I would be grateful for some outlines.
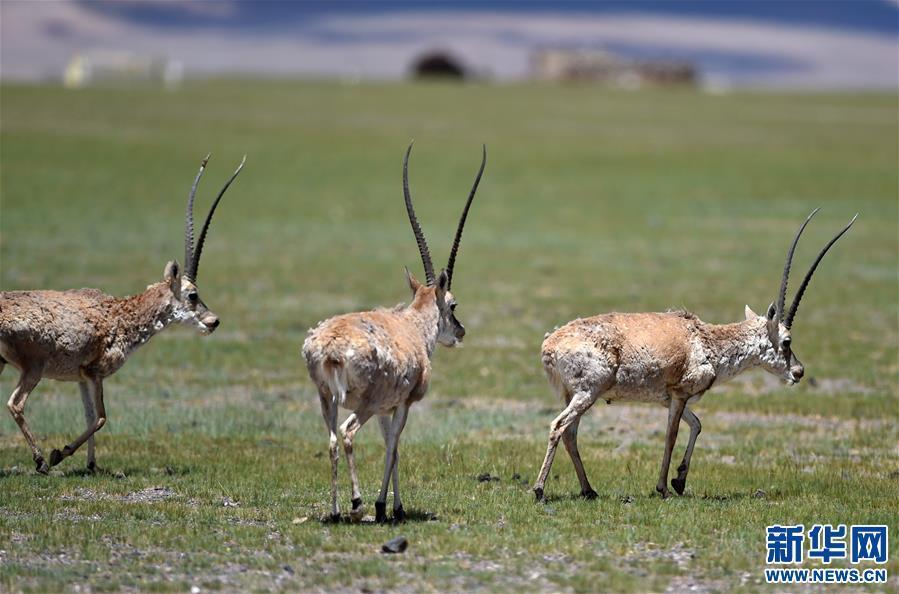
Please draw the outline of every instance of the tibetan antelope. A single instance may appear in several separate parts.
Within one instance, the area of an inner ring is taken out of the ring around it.
[[[403,186],[405,205],[424,267],[426,283],[422,285],[406,268],[406,280],[412,293],[410,305],[337,316],[324,321],[309,332],[302,349],[309,373],[318,390],[323,417],[329,433],[329,450],[331,466],[331,519],[335,521],[340,517],[337,497],[338,461],[337,415],[340,405],[352,412],[340,427],[352,488],[352,520],[361,520],[363,509],[353,450],[355,433],[374,415],[378,416],[386,449],[384,474],[376,504],[376,522],[386,522],[386,498],[391,476],[394,490],[393,519],[398,522],[405,519],[398,483],[398,446],[410,406],[424,396],[429,386],[432,354],[437,343],[451,348],[463,340],[465,329],[455,316],[456,301],[450,291],[454,265],[466,219],[485,167],[487,150],[484,146],[481,164],[459,221],[446,268],[436,276],[426,241],[414,211],[408,183],[408,162],[412,147],[411,143],[405,154],[403,165]]]
[[[759,316],[746,305],[744,321],[724,325],[708,324],[686,311],[659,313],[614,313],[575,320],[548,334],[542,345],[542,364],[552,386],[567,406],[551,423],[546,456],[533,489],[538,502],[544,500],[544,487],[560,438],[571,458],[580,484],[582,496],[592,500],[597,495],[589,483],[578,451],[577,432],[580,418],[600,397],[610,404],[616,401],[635,401],[657,403],[669,408],[665,448],[656,490],[663,498],[670,495],[666,485],[671,457],[681,418],[690,426],[690,435],[682,462],[671,485],[679,495],[683,494],[695,441],[701,429],[700,420],[687,405],[694,403],[715,384],[723,382],[750,368],[760,367],[793,385],[803,377],[804,368],[792,349],[791,328],[801,299],[818,265],[830,247],[851,227],[858,215],[822,249],[803,280],[788,311],[784,309],[790,267],[798,239],[817,209],[800,226],[788,251],[777,300],[770,305],[765,316]]]
[[[242,169],[246,157],[218,194],[209,211],[195,246],[194,239],[193,203],[198,184],[208,161],[208,156],[203,160],[188,196],[185,229],[185,270],[181,272],[176,261],[167,262],[162,281],[151,285],[141,294],[119,299],[93,289],[61,291],[0,291],[0,373],[8,362],[20,371],[19,381],[8,402],[8,407],[31,449],[37,472],[45,474],[88,441],[87,470],[95,471],[94,433],[104,426],[107,420],[104,404],[103,380],[117,371],[135,350],[172,323],[177,322],[193,325],[206,335],[219,327],[220,320],[200,298],[196,282],[201,253],[213,215],[223,195]],[[46,461],[25,418],[26,400],[42,378],[79,383],[87,428],[80,436],[61,450],[54,448]]]

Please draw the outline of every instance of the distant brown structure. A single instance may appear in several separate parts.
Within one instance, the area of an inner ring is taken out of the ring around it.
[[[411,70],[412,77],[422,79],[434,78],[463,80],[469,77],[468,71],[462,62],[452,55],[443,51],[433,51],[424,54],[419,57],[413,62]]]
[[[537,51],[532,57],[531,70],[534,79],[548,81],[586,81],[597,82],[621,88],[633,88],[667,86],[695,86],[698,82],[698,74],[694,65],[684,61],[631,61],[605,51],[591,50],[565,50],[553,49]]]

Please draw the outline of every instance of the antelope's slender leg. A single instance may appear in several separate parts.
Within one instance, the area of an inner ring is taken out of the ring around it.
[[[683,412],[683,418],[689,426],[691,431],[688,442],[681,465],[678,468],[678,474],[676,478],[671,481],[672,486],[679,496],[684,493],[686,481],[694,446],[697,438],[701,430],[701,424],[699,418],[692,412],[690,408],[685,406]]]
[[[370,413],[366,413],[362,414],[352,413],[340,427],[340,430],[343,437],[343,444],[351,479],[352,499],[352,509],[351,514],[361,515],[362,502],[353,449],[353,442],[355,434],[364,424],[371,417]]]
[[[582,496],[588,499],[595,499],[597,495],[590,485],[580,456],[577,444],[577,435],[580,419],[579,417],[566,429],[562,436],[562,440],[574,466],[581,488],[581,492]],[[571,394],[563,387],[559,386],[557,389],[567,406],[571,400]]]
[[[673,396],[669,401],[669,410],[665,449],[656,490],[665,498],[669,496],[669,492],[667,488],[667,480],[672,452],[677,438],[678,428],[685,406],[685,400]]]
[[[387,415],[379,415],[379,423],[382,435],[385,445],[385,456],[390,430],[391,416]],[[398,493],[398,472],[396,459],[398,459],[398,447],[396,453],[395,453],[393,465],[393,474],[392,478],[394,489],[394,496],[395,508],[397,507]]]
[[[103,395],[102,379],[97,377],[88,379],[90,389],[93,393],[97,416],[93,423],[73,442],[65,446],[62,450],[54,449],[50,455],[50,467],[57,465],[66,458],[70,456],[86,441],[97,431],[106,424],[106,416]]]
[[[386,521],[386,498],[390,480],[392,475],[394,488],[394,520],[403,521],[405,516],[399,494],[398,479],[398,447],[400,435],[405,425],[409,408],[401,403],[395,410],[392,418],[388,424],[383,416],[381,423],[386,445],[384,474],[380,491],[376,504],[376,521],[381,522]]]
[[[394,504],[394,518],[399,521],[405,521],[405,516],[400,496],[399,483],[399,447],[401,434],[404,429],[406,423],[408,412],[408,406],[403,406],[404,410],[400,424],[397,429],[394,455],[393,472]]]
[[[42,370],[32,368],[22,370],[18,383],[7,404],[9,410],[24,436],[32,452],[37,472],[45,474],[49,471],[49,467],[44,459],[43,455],[25,418],[25,405],[28,397],[40,381]]]
[[[96,421],[96,412],[94,404],[94,397],[87,382],[79,382],[79,387],[84,411],[86,426],[88,430]],[[91,472],[96,471],[95,450],[95,439],[92,434],[87,441],[87,470]]]
[[[594,404],[597,398],[597,394],[582,391],[574,394],[567,406],[551,423],[546,455],[536,482],[533,488],[537,501],[542,501],[545,482],[550,470],[558,443],[569,426]]]
[[[336,521],[340,518],[338,498],[338,476],[339,444],[337,434],[337,421],[338,407],[336,401],[330,394],[320,391],[320,401],[323,418],[329,433],[329,455],[331,466],[331,520]]]
[[[597,494],[590,484],[586,474],[584,466],[580,457],[577,442],[577,434],[580,420],[579,416],[569,425],[563,433],[562,438],[563,443],[573,463],[581,488],[581,495],[588,499],[595,499]]]
[[[394,454],[392,478],[394,493],[393,518],[395,522],[405,522],[405,514],[401,499],[399,487],[399,446],[400,438],[398,434]]]

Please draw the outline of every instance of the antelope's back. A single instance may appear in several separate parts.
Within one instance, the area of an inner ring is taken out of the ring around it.
[[[93,289],[80,289],[69,291],[13,291],[0,293],[0,348],[5,359],[15,364],[23,358],[47,364],[47,376],[67,377],[77,373],[78,367],[98,356],[103,342],[104,324],[107,318],[104,306],[114,298]]]
[[[310,374],[315,382],[321,386],[329,381],[325,374],[335,368],[344,370],[347,383],[347,399],[374,390],[388,390],[406,395],[419,384],[429,371],[429,360],[425,347],[417,336],[416,329],[395,310],[376,310],[372,311],[347,314],[328,319],[310,331],[304,343],[303,351]]]
[[[613,313],[575,320],[559,328],[545,338],[542,348],[542,359],[545,370],[552,381],[561,383],[570,389],[584,389],[588,386],[602,385],[607,388],[615,385],[622,389],[654,390],[678,383],[690,360],[692,328],[697,318],[686,312],[667,312],[663,313]]]

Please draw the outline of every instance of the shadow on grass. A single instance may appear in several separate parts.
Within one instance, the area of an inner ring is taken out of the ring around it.
[[[139,466],[113,470],[98,467],[92,470],[82,467],[67,469],[55,467],[48,476],[39,473],[30,466],[22,467],[17,465],[12,467],[0,469],[0,480],[17,476],[32,476],[36,478],[43,478],[49,480],[91,477],[104,478],[113,478],[119,480],[130,478],[151,478],[185,476],[191,473],[191,469],[182,465],[176,468],[167,466],[163,469]]]
[[[530,498],[535,505],[556,503],[566,501],[581,501],[588,505],[593,500],[591,500],[583,496],[577,492],[571,492],[569,493],[549,494],[545,494],[543,502],[534,501],[533,493],[530,493]]]
[[[405,523],[419,523],[436,522],[440,519],[434,512],[411,509],[405,512],[405,519],[401,522],[394,521],[392,517],[389,517],[386,522],[380,524],[375,521],[374,516],[366,515],[361,520],[355,521],[347,514],[341,514],[339,519],[335,520],[328,516],[321,517],[320,522],[324,525],[349,525],[372,526],[390,526],[401,525]]]
[[[755,499],[761,500],[772,499],[768,494],[760,496],[756,493],[742,492],[731,492],[729,493],[721,493],[697,495],[688,494],[683,497],[706,501],[722,502],[741,501]]]
[[[762,496],[747,491],[704,494],[695,494],[688,492],[682,495],[671,494],[665,501],[689,500],[719,502],[731,502],[755,499],[769,499],[768,495]],[[654,492],[639,494],[624,494],[620,493],[610,494],[600,493],[596,500],[616,500],[624,505],[633,503],[637,501],[663,501],[659,494]],[[544,503],[549,504],[570,501],[579,501],[586,505],[590,504],[594,501],[576,492],[568,493],[546,494]],[[541,504],[535,502],[535,506]]]

